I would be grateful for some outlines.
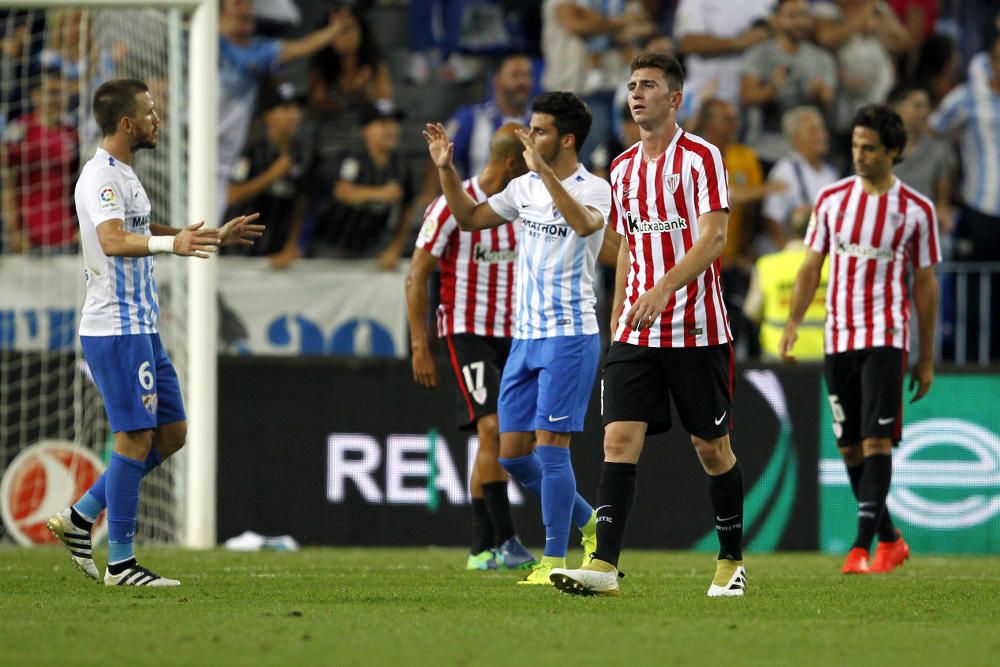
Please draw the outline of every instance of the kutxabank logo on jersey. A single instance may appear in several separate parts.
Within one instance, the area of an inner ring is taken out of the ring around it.
[[[655,218],[648,220],[644,220],[635,215],[630,211],[626,211],[625,216],[629,232],[634,235],[639,234],[666,233],[688,229],[688,224],[685,218],[678,216],[673,217],[666,220],[660,220]]]
[[[877,248],[849,242],[847,239],[838,234],[835,238],[836,247],[839,254],[846,255],[862,259],[871,259],[887,261],[892,260],[894,256],[894,251],[890,248]]]
[[[95,452],[70,442],[50,440],[39,442],[24,449],[11,461],[0,480],[0,513],[6,530],[19,543],[26,546],[55,542],[46,525],[48,518],[72,504],[93,484],[105,468]],[[107,528],[102,517],[95,526],[93,536],[96,542]]]

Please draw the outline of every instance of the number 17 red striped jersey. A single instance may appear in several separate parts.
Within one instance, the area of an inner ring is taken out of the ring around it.
[[[698,219],[702,214],[729,208],[727,174],[721,153],[717,147],[697,136],[678,129],[666,151],[655,160],[646,160],[640,141],[617,157],[610,167],[613,196],[612,222],[628,247],[630,264],[625,290],[624,306],[615,331],[614,340],[639,346],[673,348],[698,347],[728,343],[732,338],[720,284],[721,260],[717,260],[690,283],[674,292],[660,316],[649,328],[637,332],[628,326],[626,315],[633,304],[688,253],[699,238]]]
[[[415,246],[439,258],[440,284],[440,305],[437,313],[438,335],[442,337],[453,334],[465,333],[495,337],[512,337],[512,323],[518,223],[509,223],[496,228],[471,232],[461,231],[443,196],[439,196],[428,208]],[[463,181],[464,190],[479,204],[488,198],[479,185],[478,177]]]
[[[923,269],[941,261],[935,208],[931,201],[896,178],[887,192],[880,196],[865,194],[860,177],[852,176],[833,183],[819,192],[805,240],[807,245],[818,253],[829,254],[830,264],[826,301],[825,350],[827,354],[884,346],[908,350],[910,305],[906,276],[907,263]]]

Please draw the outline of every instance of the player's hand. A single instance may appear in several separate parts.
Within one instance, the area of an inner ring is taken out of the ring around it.
[[[797,363],[797,358],[791,354],[798,337],[797,331],[797,327],[788,322],[785,327],[779,343],[779,353],[783,361],[794,364]]]
[[[452,165],[454,145],[450,140],[443,125],[439,123],[435,124],[428,123],[422,133],[428,145],[428,149],[432,162],[439,168],[446,168]]]
[[[910,403],[914,403],[924,397],[928,392],[933,381],[934,370],[932,361],[918,361],[912,372],[909,388],[910,392],[916,391],[912,397]]]
[[[173,253],[180,256],[186,256],[206,258],[212,253],[217,252],[220,244],[219,237],[220,230],[204,228],[204,220],[186,227],[174,236],[173,247]]]
[[[384,270],[394,270],[398,264],[401,254],[401,249],[397,244],[392,244],[376,256],[376,262],[379,267]]]
[[[381,191],[382,192],[381,201],[395,204],[402,201],[405,193],[401,185],[395,181],[391,181],[382,186]]]
[[[236,245],[252,246],[255,240],[261,237],[265,229],[264,224],[251,224],[259,218],[260,214],[256,212],[248,215],[238,216],[230,220],[218,230],[219,244],[223,246]]]
[[[282,270],[287,268],[296,259],[300,258],[301,255],[297,247],[294,246],[290,248],[287,247],[278,252],[273,254],[268,257],[270,267],[275,270]]]
[[[421,345],[414,345],[412,349],[412,361],[413,377],[416,382],[421,385],[430,388],[436,387],[439,381],[439,377],[437,371],[435,362],[428,346],[425,344]]]
[[[663,287],[661,283],[657,283],[639,297],[630,309],[626,317],[626,321],[633,330],[639,331],[651,327],[654,321],[661,316],[666,307],[671,292]]]
[[[540,173],[548,167],[544,160],[538,151],[534,144],[534,140],[528,132],[518,128],[515,132],[525,149],[523,155],[526,164],[529,170],[536,173]]]

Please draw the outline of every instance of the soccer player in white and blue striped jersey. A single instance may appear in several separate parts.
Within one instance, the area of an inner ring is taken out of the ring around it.
[[[85,269],[86,293],[79,330],[83,353],[102,396],[114,436],[114,450],[107,470],[73,506],[51,517],[47,525],[69,552],[73,562],[91,578],[101,580],[92,557],[91,529],[100,512],[108,508],[109,555],[104,585],[175,586],[180,582],[160,576],[136,563],[133,547],[141,478],[182,447],[186,437],[186,420],[177,376],[158,334],[157,321],[159,310],[152,255],[164,253],[205,258],[222,244],[250,244],[263,233],[263,225],[252,224],[258,214],[235,218],[219,229],[205,229],[202,222],[180,229],[151,223],[151,204],[131,165],[137,150],[156,147],[160,120],[145,82],[119,78],[102,84],[94,94],[93,113],[104,137],[94,156],[84,165],[74,192]]]
[[[577,149],[585,140],[591,125],[591,112],[578,96],[564,91],[541,94],[533,103],[529,132],[518,131],[530,172],[510,182],[505,189],[479,205],[463,190],[452,160],[453,147],[441,125],[428,125],[424,133],[450,209],[463,230],[488,229],[520,217],[522,227],[516,272],[516,322],[511,352],[502,375],[498,410],[501,439],[501,462],[516,481],[540,497],[547,539],[542,560],[521,584],[551,585],[549,574],[553,567],[564,567],[571,522],[582,530],[585,556],[596,548],[596,525],[592,508],[577,492],[569,451],[571,433],[581,431],[599,360],[599,337],[595,309],[595,267],[611,205],[611,189],[607,182],[593,175],[578,162]]]

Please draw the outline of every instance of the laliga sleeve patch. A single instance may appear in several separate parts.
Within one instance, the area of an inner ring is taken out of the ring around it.
[[[431,241],[438,228],[438,221],[432,217],[427,217],[424,221],[420,229],[418,237],[418,243],[421,245],[425,245]]]
[[[110,184],[106,184],[99,189],[99,204],[102,211],[114,210],[120,208],[119,202],[115,190]]]
[[[360,171],[360,165],[357,159],[353,158],[345,158],[341,164],[339,173],[339,177],[343,180],[353,182],[358,178]]]

